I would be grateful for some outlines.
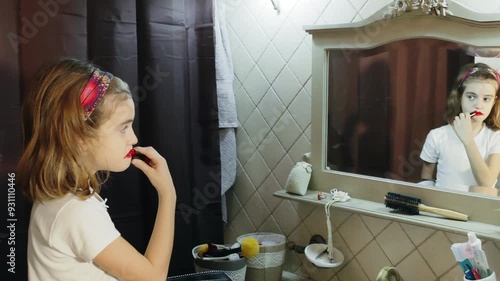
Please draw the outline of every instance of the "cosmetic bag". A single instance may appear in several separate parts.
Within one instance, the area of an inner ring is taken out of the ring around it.
[[[231,280],[224,272],[220,271],[208,271],[206,272],[194,273],[176,276],[171,277],[167,278],[167,281],[231,281]]]
[[[312,172],[312,165],[304,161],[300,161],[295,164],[290,173],[288,177],[287,182],[285,186],[285,190],[286,192],[300,195],[304,195],[306,192],[308,187]]]

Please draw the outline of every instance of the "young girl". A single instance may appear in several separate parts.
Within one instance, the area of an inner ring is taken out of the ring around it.
[[[141,160],[132,158],[132,146],[138,142],[131,125],[135,116],[134,105],[128,85],[118,78],[91,65],[74,59],[61,59],[42,68],[36,75],[32,90],[25,98],[22,110],[25,148],[19,163],[19,181],[29,199],[33,200],[28,239],[28,275],[30,281],[63,280],[166,280],[173,244],[176,193],[166,161],[151,147],[133,147],[136,151],[149,158],[148,164]],[[144,256],[122,238],[112,222],[102,199],[98,194],[101,185],[110,171],[117,172],[126,170],[131,164],[144,172],[157,191],[159,200],[156,221],[149,244]]]
[[[500,171],[500,112],[500,103],[498,99],[500,76],[495,70],[483,63],[465,65],[456,79],[454,87],[448,99],[447,117],[449,124],[430,131],[424,144],[420,157],[424,162],[421,175],[424,184],[439,187],[463,191],[472,191],[496,195],[497,191],[494,186]],[[433,179],[436,172],[436,180]]]

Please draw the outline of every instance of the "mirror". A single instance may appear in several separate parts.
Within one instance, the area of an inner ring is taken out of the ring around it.
[[[498,65],[499,58],[485,59],[478,56],[477,47],[439,39],[423,38],[415,38],[390,42],[373,48],[351,50],[341,49],[328,51],[328,113],[327,136],[327,167],[332,170],[387,179],[416,183],[420,181],[422,162],[419,156],[427,135],[430,130],[446,124],[446,102],[456,76],[461,66],[468,63],[482,61],[494,68]],[[481,49],[481,55],[498,56],[497,50]]]
[[[449,10],[453,12],[453,16],[434,16],[410,13],[384,21],[385,7],[362,21],[344,24],[305,26],[306,31],[312,35],[311,122],[311,162],[313,170],[309,189],[327,192],[334,188],[347,192],[353,198],[380,203],[389,191],[419,198],[428,205],[450,209],[467,214],[476,221],[485,223],[498,224],[498,213],[490,206],[498,206],[500,198],[477,193],[455,191],[426,187],[415,184],[419,179],[421,166],[420,151],[428,131],[444,124],[444,113],[451,82],[462,64],[480,59],[498,70],[497,58],[485,59],[480,57],[496,56],[500,47],[500,13],[487,14],[474,12],[454,2],[449,2]],[[404,115],[410,109],[415,115]],[[365,212],[360,205],[355,211]],[[362,77],[369,77],[361,82]]]

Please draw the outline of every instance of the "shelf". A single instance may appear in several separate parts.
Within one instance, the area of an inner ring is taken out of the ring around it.
[[[475,232],[478,237],[490,240],[500,241],[500,226],[473,221],[470,220],[466,222],[453,220],[429,213],[422,212],[418,215],[408,215],[395,212],[387,208],[381,203],[351,198],[348,202],[340,202],[332,204],[332,208],[359,214],[381,218],[420,226],[454,233],[467,235],[468,232]],[[290,194],[283,190],[274,193],[275,197],[286,199],[303,203],[324,206],[331,199],[331,195],[327,194],[327,198],[322,200],[317,199],[318,192],[313,190],[308,190],[304,196],[298,195]]]

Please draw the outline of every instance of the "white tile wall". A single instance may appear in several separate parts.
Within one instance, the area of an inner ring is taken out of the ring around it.
[[[327,236],[324,208],[311,206],[272,197],[273,192],[284,188],[290,170],[305,152],[310,151],[311,78],[311,38],[302,30],[302,25],[350,22],[364,19],[388,4],[390,0],[277,0],[281,8],[279,12],[274,10],[270,0],[224,0],[227,8],[227,19],[235,72],[234,86],[240,127],[237,132],[238,154],[238,170],[236,184],[227,194],[229,222],[225,230],[225,241],[232,244],[239,235],[260,231],[281,233],[300,245],[306,245],[313,234]],[[387,265],[395,266],[401,273],[405,281],[438,280],[462,280],[462,274],[450,251],[451,243],[466,241],[464,236],[392,221],[340,211],[332,213],[333,237],[334,244],[345,256],[345,263],[336,269],[317,269],[302,255],[287,251],[284,270],[303,277],[297,278],[290,274],[284,276],[286,280],[303,280],[307,279],[328,281],[364,281],[375,280],[378,270]],[[484,245],[491,266],[496,272],[500,272],[500,244],[487,241]],[[460,2],[479,11],[500,10],[500,2],[496,0],[482,1],[479,7],[474,0],[461,0]]]

